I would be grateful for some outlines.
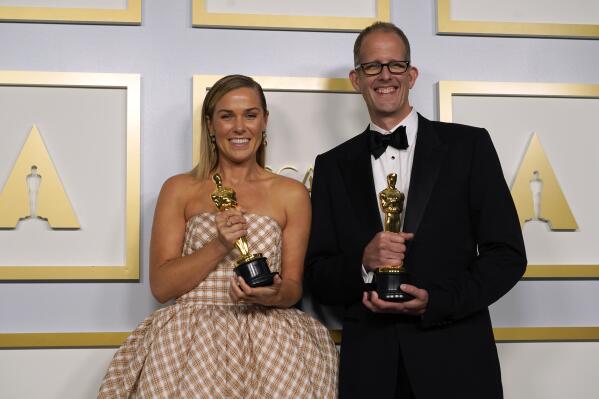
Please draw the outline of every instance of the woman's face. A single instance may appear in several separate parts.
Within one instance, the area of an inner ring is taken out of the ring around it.
[[[244,87],[232,90],[223,96],[217,103],[209,125],[210,132],[215,135],[217,147],[221,158],[237,163],[242,163],[250,159],[255,161],[257,152],[262,140],[262,133],[266,128],[268,116],[263,110],[258,93],[252,88]]]

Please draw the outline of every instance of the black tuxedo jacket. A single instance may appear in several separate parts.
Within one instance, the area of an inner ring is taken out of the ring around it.
[[[423,317],[373,314],[361,302],[364,285],[361,273],[362,251],[376,233],[382,230],[369,153],[368,130],[316,158],[312,188],[312,225],[306,261],[305,284],[318,303],[345,306],[340,369],[340,398],[393,398],[396,386],[398,359],[402,359],[417,399],[459,398],[490,399],[502,397],[501,375],[488,307],[512,288],[524,273],[526,265],[525,251],[518,218],[494,148],[486,130],[463,125],[433,122],[419,115],[417,139],[405,212],[404,231],[416,234],[408,246],[404,265],[411,274],[413,284],[429,292],[429,304]]]

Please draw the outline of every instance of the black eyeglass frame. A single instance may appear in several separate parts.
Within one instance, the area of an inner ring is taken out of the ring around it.
[[[401,61],[393,61],[386,63],[381,63],[376,61],[364,63],[359,64],[355,66],[355,70],[361,69],[364,74],[368,76],[375,76],[381,73],[386,66],[390,73],[396,75],[403,75],[410,67],[412,63],[408,60],[403,60]],[[398,64],[401,63],[406,63],[405,69],[401,72],[395,72],[391,71],[390,65],[394,64]],[[378,65],[380,69],[377,73],[367,73],[364,67],[368,65]]]

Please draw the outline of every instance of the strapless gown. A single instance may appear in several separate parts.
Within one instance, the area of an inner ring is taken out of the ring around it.
[[[286,398],[335,398],[337,389],[338,352],[326,328],[314,318],[295,308],[285,309],[234,303],[228,298],[229,279],[233,274],[237,253],[233,249],[197,287],[177,299],[175,304],[157,310],[144,320],[132,333],[115,354],[100,388],[99,398],[227,398],[253,399]],[[271,271],[280,271],[281,257],[281,228],[273,218],[247,213],[248,231],[247,238],[252,253],[260,252],[267,256]],[[215,214],[203,213],[193,217],[187,222],[183,256],[189,255],[216,237]]]

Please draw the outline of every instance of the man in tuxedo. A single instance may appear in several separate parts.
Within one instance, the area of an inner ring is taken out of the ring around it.
[[[488,308],[515,285],[525,271],[526,256],[518,218],[494,148],[486,129],[431,121],[418,114],[409,104],[408,95],[418,76],[418,71],[410,62],[409,42],[403,32],[393,24],[378,22],[360,32],[354,47],[355,69],[350,71],[349,77],[355,89],[361,93],[368,109],[371,121],[367,130],[316,158],[312,188],[312,226],[306,262],[306,286],[318,303],[344,306],[340,369],[339,398],[494,399],[503,397],[499,363]],[[382,266],[403,264],[411,275],[411,283],[400,287],[415,298],[406,302],[385,302],[367,288],[374,270]],[[377,196],[386,186],[388,173],[398,173],[397,188],[406,195],[402,233],[384,232]]]

